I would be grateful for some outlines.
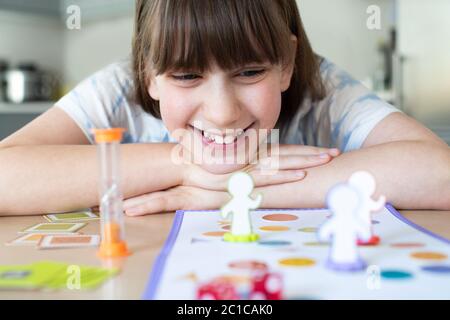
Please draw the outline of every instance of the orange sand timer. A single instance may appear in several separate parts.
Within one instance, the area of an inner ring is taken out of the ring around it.
[[[101,227],[101,243],[98,255],[103,258],[110,258],[127,256],[129,253],[124,236],[123,211],[122,203],[123,199],[120,182],[120,161],[119,149],[124,129],[120,128],[112,128],[110,129],[94,129],[93,131],[98,148],[99,164],[100,173],[99,188]]]

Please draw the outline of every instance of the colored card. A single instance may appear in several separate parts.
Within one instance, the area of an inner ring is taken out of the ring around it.
[[[47,284],[47,288],[56,289],[74,289],[79,285],[78,289],[85,290],[94,289],[119,272],[118,268],[105,268],[77,265],[67,265],[66,272],[60,273],[55,277]],[[79,276],[78,280],[75,276]]]
[[[56,290],[60,289],[73,290],[94,289],[119,272],[118,268],[106,268],[86,266],[80,265],[49,261],[42,261],[27,265],[0,265],[0,290],[9,289],[47,289]]]
[[[87,247],[98,246],[100,239],[99,235],[91,235],[68,234],[64,235],[45,235],[40,241],[38,245],[40,249],[62,248],[66,248]]]
[[[73,233],[77,231],[86,225],[86,223],[40,223],[33,226],[27,228],[19,232],[20,233],[53,233],[51,234],[58,233]]]
[[[41,238],[49,234],[45,233],[28,233],[24,235],[22,235],[10,241],[5,243],[5,245],[10,246],[26,246],[30,245],[35,246],[40,242]]]
[[[64,265],[58,264],[51,264],[43,262],[44,263],[37,263],[30,265],[0,265],[0,289],[34,289],[43,287],[58,273],[66,271]]]
[[[69,222],[82,221],[97,220],[99,219],[99,215],[95,213],[88,211],[81,211],[77,212],[63,213],[49,214],[44,216],[44,218],[48,220],[50,222]]]

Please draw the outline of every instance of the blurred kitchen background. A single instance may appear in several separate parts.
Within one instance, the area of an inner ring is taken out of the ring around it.
[[[315,51],[331,60],[360,80],[380,96],[426,125],[450,144],[450,0],[297,0],[305,27]],[[110,63],[130,55],[133,28],[134,0],[0,0],[0,77],[2,85],[0,91],[0,140],[50,108],[57,99],[86,77]],[[68,18],[67,7],[77,5],[81,10],[81,29],[69,29],[65,23]],[[370,30],[365,23],[374,11],[367,12],[367,8],[374,5],[380,9],[381,19],[380,30]]]

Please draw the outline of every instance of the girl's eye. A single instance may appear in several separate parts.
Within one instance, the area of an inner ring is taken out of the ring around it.
[[[191,81],[196,79],[200,77],[199,76],[195,74],[179,74],[175,75],[172,75],[172,78],[176,80],[183,81]]]
[[[250,78],[253,77],[263,74],[265,71],[265,69],[259,69],[255,70],[247,70],[240,73],[239,72],[239,76]]]

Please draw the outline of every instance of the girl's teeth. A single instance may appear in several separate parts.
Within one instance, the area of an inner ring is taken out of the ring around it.
[[[203,131],[203,134],[205,138],[207,138],[208,141],[213,142],[214,140],[214,138],[208,133]]]
[[[230,144],[234,142],[236,138],[237,138],[244,133],[244,130],[240,129],[236,130],[236,135],[228,135],[224,137],[222,136],[216,135],[203,131],[203,135],[207,140],[211,142],[215,142],[217,144]]]
[[[214,139],[215,143],[219,144],[223,144],[224,140],[222,136],[215,136]]]
[[[225,144],[230,144],[234,142],[235,138],[234,136],[226,136],[223,141]]]

